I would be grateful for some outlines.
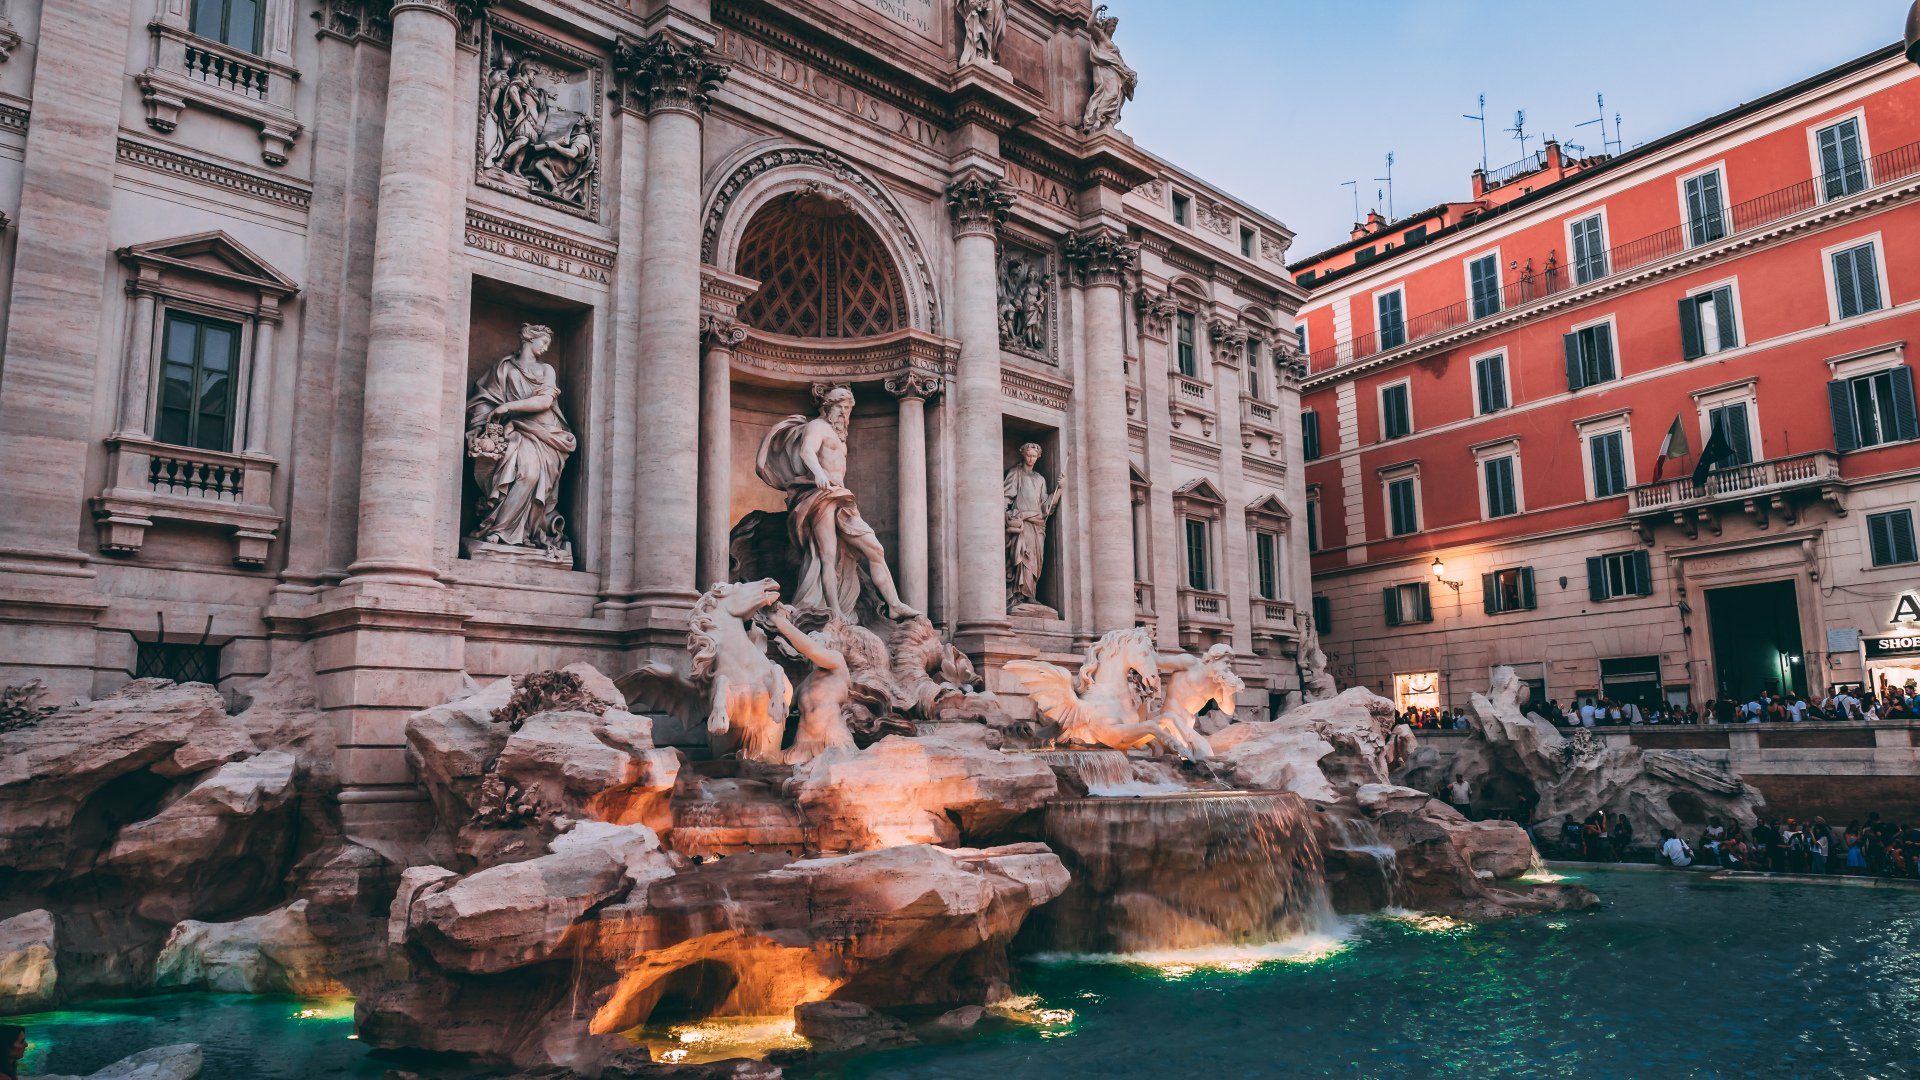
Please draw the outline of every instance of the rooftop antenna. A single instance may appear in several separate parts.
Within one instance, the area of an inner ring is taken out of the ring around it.
[[[1621,131],[1621,115],[1617,110],[1614,117],[1615,131],[1615,137],[1612,144],[1615,147],[1624,150],[1624,143]]]
[[[1351,181],[1342,182],[1341,186],[1347,187],[1352,189],[1353,204],[1353,221],[1355,225],[1359,225],[1361,220],[1359,206],[1359,199],[1357,186],[1358,180],[1349,180]]]
[[[1576,124],[1576,128],[1597,125],[1602,142],[1603,152],[1610,154],[1615,152],[1615,147],[1620,144],[1617,138],[1609,138],[1607,132],[1607,120],[1605,112],[1604,95],[1597,93],[1596,98],[1598,112],[1596,118]],[[1617,129],[1619,116],[1616,112],[1615,121]]]
[[[1376,182],[1384,181],[1387,210],[1387,216],[1389,220],[1395,220],[1392,192],[1392,173],[1395,162],[1395,156],[1393,152],[1389,151],[1386,156],[1386,176],[1379,178],[1375,178]]]
[[[1463,118],[1478,122],[1482,147],[1482,153],[1480,161],[1480,167],[1482,174],[1489,171],[1486,119],[1486,95],[1482,92],[1478,97],[1479,114],[1462,114]]]
[[[1514,138],[1520,142],[1522,151],[1521,161],[1525,161],[1527,154],[1526,142],[1531,138],[1525,131],[1526,117],[1524,110],[1516,110],[1514,126],[1503,130],[1512,134]]]

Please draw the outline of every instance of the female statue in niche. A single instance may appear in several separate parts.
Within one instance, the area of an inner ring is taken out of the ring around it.
[[[478,506],[482,517],[471,536],[485,543],[544,549],[552,554],[570,550],[557,505],[561,473],[578,444],[559,405],[560,392],[554,368],[540,359],[552,344],[553,332],[547,325],[523,324],[519,350],[499,360],[477,379],[467,409],[467,443],[481,495]]]
[[[1092,40],[1090,55],[1092,89],[1083,114],[1082,130],[1089,135],[1112,129],[1118,123],[1124,102],[1132,99],[1138,84],[1138,74],[1124,62],[1114,40],[1119,18],[1106,14],[1107,8],[1103,3],[1096,9],[1090,25]]]
[[[1044,561],[1047,526],[1060,501],[1061,491],[1057,486],[1049,493],[1046,477],[1035,468],[1043,451],[1038,444],[1029,442],[1019,447],[1020,461],[1003,476],[1007,518],[1008,605],[1011,614],[1040,605],[1038,592]]]

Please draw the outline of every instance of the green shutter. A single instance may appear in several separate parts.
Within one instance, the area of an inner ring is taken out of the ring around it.
[[[1682,337],[1683,359],[1688,360],[1697,359],[1705,354],[1700,316],[1700,302],[1698,297],[1685,297],[1679,303],[1679,314]]]
[[[1568,386],[1570,391],[1578,391],[1584,387],[1583,343],[1580,334],[1576,332],[1563,335]]]
[[[1895,424],[1894,439],[1911,439],[1920,438],[1920,419],[1916,419],[1916,406],[1912,370],[1904,365],[1890,371],[1890,378]]]
[[[1520,569],[1522,610],[1536,610],[1537,604],[1534,568],[1530,567],[1525,567]]]
[[[1712,295],[1718,326],[1718,347],[1723,350],[1738,347],[1738,333],[1734,311],[1731,287],[1723,287],[1714,291]]]
[[[1383,607],[1386,625],[1390,627],[1395,627],[1401,625],[1402,618],[1397,587],[1389,586],[1382,589],[1383,599]]]
[[[1483,610],[1485,614],[1494,614],[1499,611],[1497,591],[1497,575],[1493,573],[1482,573],[1483,599]]]
[[[1857,430],[1850,382],[1846,380],[1834,380],[1827,384],[1830,408],[1836,449],[1840,452],[1848,452],[1858,449]]]
[[[1587,565],[1590,600],[1598,602],[1609,598],[1607,587],[1604,556],[1593,556],[1586,559]]]
[[[1416,595],[1418,609],[1417,620],[1422,623],[1429,623],[1433,621],[1431,605],[1431,584],[1422,580],[1419,585]]]
[[[1636,590],[1634,595],[1645,596],[1652,595],[1653,590],[1651,578],[1650,559],[1649,553],[1643,549],[1638,549],[1632,552],[1632,562],[1634,569]]]

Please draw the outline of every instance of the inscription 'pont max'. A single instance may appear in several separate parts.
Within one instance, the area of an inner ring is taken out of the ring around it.
[[[721,53],[738,64],[789,86],[823,104],[929,149],[940,150],[943,142],[943,130],[932,123],[805,64],[763,43],[729,29],[721,29],[717,42]]]

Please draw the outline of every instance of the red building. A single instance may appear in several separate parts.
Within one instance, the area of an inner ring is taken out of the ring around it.
[[[1352,240],[1290,266],[1312,294],[1299,322],[1310,369],[1302,395],[1316,614],[1335,675],[1413,704],[1463,704],[1496,665],[1511,665],[1561,704],[1586,696],[1693,702],[1775,686],[1817,694],[1832,684],[1920,678],[1920,604],[1902,602],[1920,582],[1913,507],[1920,457],[1909,342],[1920,342],[1920,73],[1891,46],[1614,157],[1568,158],[1557,145],[1495,174],[1475,173],[1472,200],[1356,227]],[[1691,476],[1710,440],[1727,451],[1697,487]]]

